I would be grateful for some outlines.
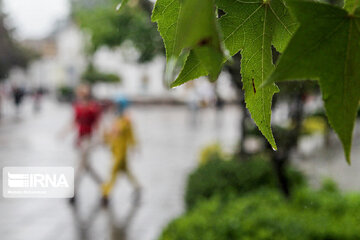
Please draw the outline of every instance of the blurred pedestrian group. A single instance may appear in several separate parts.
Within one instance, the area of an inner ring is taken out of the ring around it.
[[[89,174],[92,178],[100,187],[102,194],[102,205],[107,206],[109,201],[109,197],[112,191],[117,178],[121,174],[125,174],[135,189],[135,200],[139,200],[140,192],[140,185],[137,179],[131,172],[128,166],[128,152],[136,146],[136,140],[131,119],[127,110],[129,106],[129,102],[126,98],[122,96],[115,99],[109,104],[101,104],[92,97],[91,88],[87,85],[79,85],[76,90],[76,99],[73,105],[73,113],[74,117],[69,129],[76,132],[76,147],[79,157],[78,165],[75,174],[75,181],[74,185],[75,193],[74,197],[70,199],[71,204],[76,204],[77,195],[79,184],[84,174]],[[108,148],[112,155],[112,168],[108,179],[102,179],[89,163],[91,152],[99,143],[104,143]],[[110,111],[113,116],[113,121],[109,127],[100,127],[102,114],[106,111]],[[94,135],[99,135],[99,132],[102,137],[100,142]]]
[[[7,113],[12,112],[16,119],[21,118],[22,114],[22,107],[25,101],[32,103],[33,107],[33,113],[39,113],[41,109],[42,105],[42,100],[44,95],[47,94],[47,90],[41,86],[29,88],[17,83],[11,83],[7,84],[3,83],[0,87],[0,118]]]

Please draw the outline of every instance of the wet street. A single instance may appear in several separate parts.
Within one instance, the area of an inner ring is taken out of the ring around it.
[[[157,107],[145,106],[143,107],[134,107],[131,112],[140,144],[139,151],[131,156],[130,167],[142,185],[141,199],[135,204],[133,190],[125,177],[119,178],[107,210],[100,207],[100,189],[89,176],[85,176],[81,182],[76,210],[64,199],[8,199],[0,198],[0,240],[69,240],[86,239],[153,240],[157,238],[168,221],[183,212],[183,196],[187,175],[197,165],[200,148],[219,140],[228,149],[232,149],[238,138],[238,131],[239,115],[235,107],[227,107],[218,119],[214,110],[208,109],[202,110],[198,115],[196,128],[191,124],[193,119],[186,107],[175,107],[169,106]],[[76,166],[77,156],[74,147],[74,137],[59,138],[59,132],[71,121],[71,108],[67,104],[60,105],[48,100],[39,114],[34,115],[30,105],[23,108],[21,118],[15,118],[10,108],[4,110],[8,112],[0,122],[0,145],[1,167],[12,166]],[[103,179],[108,179],[110,173],[111,155],[105,146],[99,145],[93,152],[90,163]]]
[[[73,208],[66,199],[8,199],[0,198],[0,240],[76,240],[81,239],[156,240],[163,227],[172,219],[182,213],[184,188],[187,176],[197,165],[199,152],[201,148],[216,141],[220,141],[227,150],[231,150],[238,140],[239,113],[235,107],[227,107],[219,116],[212,108],[199,111],[196,128],[191,124],[193,120],[187,108],[183,106],[144,106],[132,108],[131,112],[138,138],[140,142],[139,151],[131,157],[130,167],[143,186],[139,202],[134,202],[134,192],[126,178],[120,178],[117,183],[108,210],[100,207],[100,189],[89,176],[85,176],[80,185],[77,208]],[[0,145],[1,167],[12,166],[76,166],[77,156],[74,147],[74,135],[59,139],[59,132],[71,121],[71,109],[69,105],[46,101],[40,114],[33,114],[30,105],[24,107],[21,118],[15,118],[8,105],[7,113],[0,123]],[[330,150],[317,146],[320,138],[303,139],[304,149],[313,149],[310,154],[298,154],[295,163],[306,171],[312,183],[317,186],[324,176],[330,176],[336,180],[343,189],[359,190],[360,148],[359,133],[354,140],[352,166],[348,166],[343,157],[340,144],[335,141]],[[104,180],[109,178],[111,159],[110,153],[105,146],[99,145],[94,149],[91,159],[91,164]]]

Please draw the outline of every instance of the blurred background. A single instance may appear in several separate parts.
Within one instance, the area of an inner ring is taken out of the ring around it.
[[[79,160],[76,132],[73,128],[67,135],[64,129],[74,121],[74,105],[77,101],[77,87],[83,83],[91,87],[92,99],[100,108],[101,114],[97,136],[99,144],[93,145],[88,163],[104,182],[110,178],[113,162],[110,148],[101,141],[104,129],[108,129],[115,116],[113,109],[118,97],[126,98],[129,103],[128,112],[138,144],[137,151],[128,155],[128,167],[139,182],[141,189],[140,198],[134,198],[134,190],[126,177],[120,174],[107,203],[104,207],[101,185],[88,174],[84,174],[76,191],[76,204],[66,199],[0,199],[0,238],[7,240],[27,239],[46,240],[97,239],[142,240],[167,239],[360,239],[360,187],[359,182],[360,158],[360,128],[355,129],[351,167],[346,163],[341,144],[327,122],[318,85],[312,81],[284,83],[279,84],[281,92],[273,98],[273,129],[279,150],[274,153],[251,119],[244,103],[240,71],[241,55],[235,55],[232,63],[226,64],[217,82],[211,84],[205,77],[170,90],[169,83],[163,81],[166,61],[163,44],[156,25],[150,21],[154,1],[142,0],[130,0],[127,6],[119,11],[119,0],[0,0],[0,166],[73,166],[76,170]],[[279,54],[273,49],[274,62]]]

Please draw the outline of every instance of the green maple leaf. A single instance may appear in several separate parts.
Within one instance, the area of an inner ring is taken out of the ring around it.
[[[221,71],[223,55],[220,36],[217,25],[213,0],[158,0],[156,3],[153,11],[152,20],[158,23],[158,28],[161,35],[163,37],[166,49],[166,55],[168,61],[173,58],[178,58],[183,49],[191,49],[191,55],[196,55],[212,79],[215,80]]]
[[[178,33],[177,28],[178,30],[178,21],[181,9],[180,0],[157,0],[153,10],[152,17],[152,21],[157,22],[158,26],[158,30],[163,39],[166,50],[166,57],[168,60],[174,55],[176,55],[176,48],[175,44]]]
[[[360,98],[360,8],[354,9],[354,6],[358,6],[360,0],[350,3],[345,4],[345,9],[353,9],[349,12],[334,6],[316,2],[304,1],[289,1],[288,4],[295,17],[299,20],[300,26],[293,37],[280,59],[276,69],[268,80],[269,83],[286,80],[299,79],[308,79],[319,80],[319,82],[328,118],[331,125],[334,129],[339,137],[343,145],[347,161],[350,163],[350,158],[352,139],[352,134]]]
[[[261,1],[253,0],[217,0],[217,6],[227,13],[218,20],[224,36],[224,43],[231,57],[241,50],[242,57],[241,70],[246,105],[254,121],[262,133],[267,139],[274,149],[276,149],[276,144],[271,131],[271,103],[273,95],[278,92],[278,88],[273,84],[263,88],[259,88],[268,77],[274,68],[272,61],[271,45],[274,45],[279,52],[283,51],[293,32],[296,24],[288,12],[287,8],[282,0]],[[177,86],[191,80],[207,74],[206,68],[201,63],[195,56],[189,55],[186,64],[176,80],[173,82],[172,86]]]

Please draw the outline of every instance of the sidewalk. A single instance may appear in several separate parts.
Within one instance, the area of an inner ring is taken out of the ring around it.
[[[79,206],[76,216],[66,200],[62,199],[45,200],[33,199],[8,199],[0,198],[0,235],[2,240],[64,240],[91,239],[98,240],[103,239],[152,240],[156,239],[165,225],[172,219],[183,212],[183,193],[188,173],[197,165],[197,158],[200,148],[218,139],[230,149],[236,142],[239,134],[233,129],[238,129],[239,115],[235,107],[227,107],[222,117],[222,125],[216,127],[216,120],[213,110],[204,110],[199,115],[199,124],[196,129],[189,126],[190,116],[185,106],[171,106],[155,107],[145,106],[132,109],[132,115],[135,123],[135,127],[140,143],[141,152],[133,157],[130,166],[134,173],[139,179],[143,187],[140,205],[132,215],[130,215],[132,190],[127,181],[123,178],[116,184],[114,194],[111,200],[112,211],[98,209],[100,198],[99,189],[90,178],[86,177],[82,181],[79,196]],[[4,119],[0,122],[0,166],[74,166],[77,158],[73,148],[73,141],[71,137],[61,141],[56,138],[56,134],[71,118],[71,108],[67,105],[58,105],[50,101],[45,103],[43,110],[39,115],[32,115],[29,106],[25,106],[23,119],[15,121],[11,116]],[[92,159],[92,164],[104,179],[108,176],[110,165],[110,155],[106,149],[100,146],[94,152]]]

